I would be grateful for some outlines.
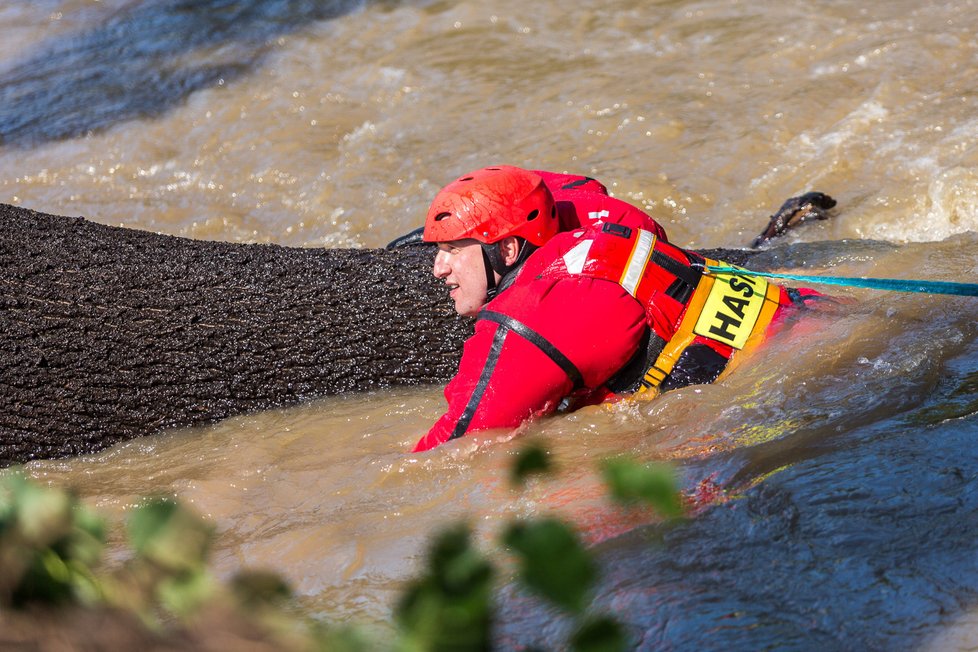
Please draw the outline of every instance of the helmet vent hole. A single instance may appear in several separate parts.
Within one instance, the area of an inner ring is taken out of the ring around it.
[[[444,212],[437,214],[434,218],[435,221],[441,221],[451,216],[451,212]]]
[[[527,217],[527,221],[531,221],[537,218],[539,214],[539,209],[535,209],[529,213]]]
[[[552,206],[551,209],[551,218],[556,218],[557,215],[556,206]]]
[[[459,179],[459,181],[469,181],[474,179],[474,177],[470,176],[469,176]]]

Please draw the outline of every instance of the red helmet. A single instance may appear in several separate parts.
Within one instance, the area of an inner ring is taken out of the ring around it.
[[[481,169],[463,176],[445,187],[437,194],[427,214],[424,230],[424,240],[428,242],[445,242],[471,238],[486,244],[492,244],[510,236],[518,236],[537,246],[541,246],[558,232],[558,222],[554,199],[540,176],[530,171],[511,166],[495,166]]]

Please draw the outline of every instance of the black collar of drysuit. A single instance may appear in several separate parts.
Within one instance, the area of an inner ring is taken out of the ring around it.
[[[490,301],[507,288],[512,285],[523,265],[529,257],[538,247],[520,238],[520,250],[516,261],[508,266],[504,264],[497,244],[482,244],[484,266],[487,277],[487,301]],[[501,278],[497,284],[495,277],[495,273],[499,274]]]

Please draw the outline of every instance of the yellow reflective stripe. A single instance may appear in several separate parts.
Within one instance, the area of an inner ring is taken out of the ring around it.
[[[748,341],[748,345],[755,345],[762,339],[764,334],[781,305],[780,301],[781,295],[781,287],[770,283],[767,289],[766,299],[760,315],[752,333]]]
[[[644,275],[655,241],[655,235],[650,231],[639,229],[638,235],[619,283],[632,296],[636,296],[636,290]]]

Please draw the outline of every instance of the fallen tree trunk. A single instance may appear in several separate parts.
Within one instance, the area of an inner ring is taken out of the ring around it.
[[[66,218],[0,205],[0,413],[0,467],[29,460],[95,452],[123,440],[176,427],[198,425],[241,414],[351,390],[445,381],[453,374],[470,324],[456,317],[444,288],[430,275],[431,253],[427,248],[407,247],[396,251],[303,249],[197,241],[101,225],[79,218]]]

